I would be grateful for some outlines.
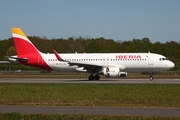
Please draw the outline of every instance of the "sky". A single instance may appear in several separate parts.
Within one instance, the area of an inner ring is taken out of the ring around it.
[[[116,41],[127,41],[135,39],[149,38],[152,43],[157,42],[157,41],[163,43],[173,41],[180,42],[180,0],[1,0],[0,5],[0,40],[7,39],[11,37],[11,27],[20,27],[27,36],[33,36],[46,37],[50,39],[55,38],[62,38],[66,39],[70,37],[96,38],[103,37],[106,39],[112,39]]]

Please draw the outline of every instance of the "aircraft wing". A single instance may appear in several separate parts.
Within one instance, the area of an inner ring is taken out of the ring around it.
[[[87,63],[83,63],[73,62],[69,62],[70,67],[71,66],[75,65],[79,67],[83,67],[86,71],[87,69],[87,72],[92,73],[97,73],[104,67],[100,65],[98,65]]]
[[[52,50],[58,60],[60,61],[69,62],[67,63],[71,66],[74,66],[75,65],[79,67],[83,67],[85,71],[86,70],[88,71],[86,72],[93,73],[97,73],[104,67],[102,66],[97,64],[96,66],[96,64],[92,64],[84,62],[82,63],[78,62],[74,62],[66,61],[59,56],[57,52],[53,49]]]

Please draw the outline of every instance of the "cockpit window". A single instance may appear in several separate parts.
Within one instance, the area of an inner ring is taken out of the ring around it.
[[[159,59],[160,61],[169,60],[167,58],[161,58]]]

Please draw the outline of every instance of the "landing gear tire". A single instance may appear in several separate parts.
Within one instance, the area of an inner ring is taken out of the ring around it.
[[[88,78],[90,80],[94,80],[95,77],[91,74]]]
[[[99,80],[100,78],[100,76],[98,74],[94,76],[94,78],[95,80]]]
[[[154,81],[152,80],[155,78],[151,77],[149,79],[150,81]]]
[[[88,78],[90,80],[99,80],[100,78],[100,76],[98,74],[94,76],[93,75],[92,73]]]

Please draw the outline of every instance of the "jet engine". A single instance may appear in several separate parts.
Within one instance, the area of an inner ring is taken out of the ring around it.
[[[102,71],[103,75],[104,75],[108,77],[126,77],[127,76],[127,72],[121,72],[120,68],[116,67],[105,67],[107,68],[103,68]]]

